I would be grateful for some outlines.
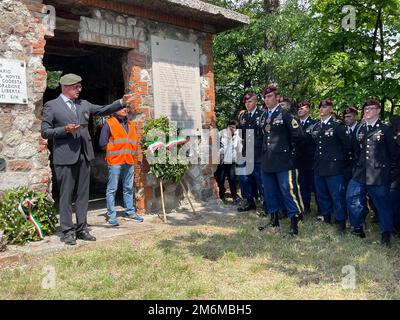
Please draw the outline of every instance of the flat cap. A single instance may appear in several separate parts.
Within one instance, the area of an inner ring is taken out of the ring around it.
[[[267,86],[267,89],[266,87],[262,93],[261,92],[262,97],[265,97],[265,95],[270,94],[268,93],[275,92],[276,94],[278,93],[278,89],[275,85],[271,84]]]
[[[59,82],[60,82],[61,85],[73,85],[82,81],[82,78],[79,76],[75,74],[71,73],[67,74],[66,74],[61,77]]]

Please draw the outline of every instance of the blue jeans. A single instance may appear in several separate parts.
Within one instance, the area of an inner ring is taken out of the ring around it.
[[[383,232],[391,232],[394,230],[392,205],[390,197],[390,185],[383,185],[379,186],[362,184],[352,179],[349,184],[346,197],[347,199],[347,203],[350,214],[350,221],[352,226],[356,228],[362,227],[363,223],[363,215],[366,204],[366,196],[367,192],[373,202],[376,206],[379,218],[380,227]]]
[[[328,215],[333,213],[335,217],[336,221],[342,221],[346,220],[347,216],[346,200],[345,185],[345,180],[343,175],[327,176],[319,176],[315,175],[315,185],[317,201],[321,211],[322,215]]]
[[[264,192],[267,212],[270,214],[278,212],[282,207],[282,202],[290,218],[294,217],[295,215],[304,211],[304,207],[300,192],[298,185],[298,170],[290,170],[274,173],[270,173],[262,172],[262,183],[264,188]]]
[[[118,187],[118,183],[120,176],[123,184],[123,196],[125,212],[129,215],[136,213],[135,203],[134,186],[134,166],[129,164],[124,164],[122,165],[109,165],[108,168],[109,176],[108,174],[108,179],[106,195],[107,207],[107,214],[110,219],[116,218],[115,203],[115,197]]]

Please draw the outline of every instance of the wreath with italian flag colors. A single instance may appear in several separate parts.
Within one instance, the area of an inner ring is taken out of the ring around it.
[[[180,147],[187,142],[185,137],[179,137],[179,131],[173,123],[171,123],[167,117],[162,117],[155,119],[149,119],[146,123],[143,129],[143,135],[141,141],[141,146],[144,153],[150,166],[150,172],[161,180],[175,183],[181,181],[189,166],[187,159],[179,154]]]

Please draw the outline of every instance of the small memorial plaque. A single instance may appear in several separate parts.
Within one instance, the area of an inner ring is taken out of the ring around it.
[[[26,65],[25,61],[8,59],[0,59],[0,103],[13,104],[27,104],[28,102],[27,96],[26,73]]]

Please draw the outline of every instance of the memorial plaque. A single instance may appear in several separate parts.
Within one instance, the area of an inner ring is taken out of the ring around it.
[[[155,118],[166,115],[172,121],[176,121],[178,128],[185,129],[195,129],[199,135],[202,127],[201,118],[200,74],[199,63],[199,46],[196,44],[153,36],[151,37],[152,57],[153,83]]]
[[[0,59],[0,103],[15,104],[27,104],[28,102],[27,96],[26,73],[26,65],[25,61],[8,59]]]

